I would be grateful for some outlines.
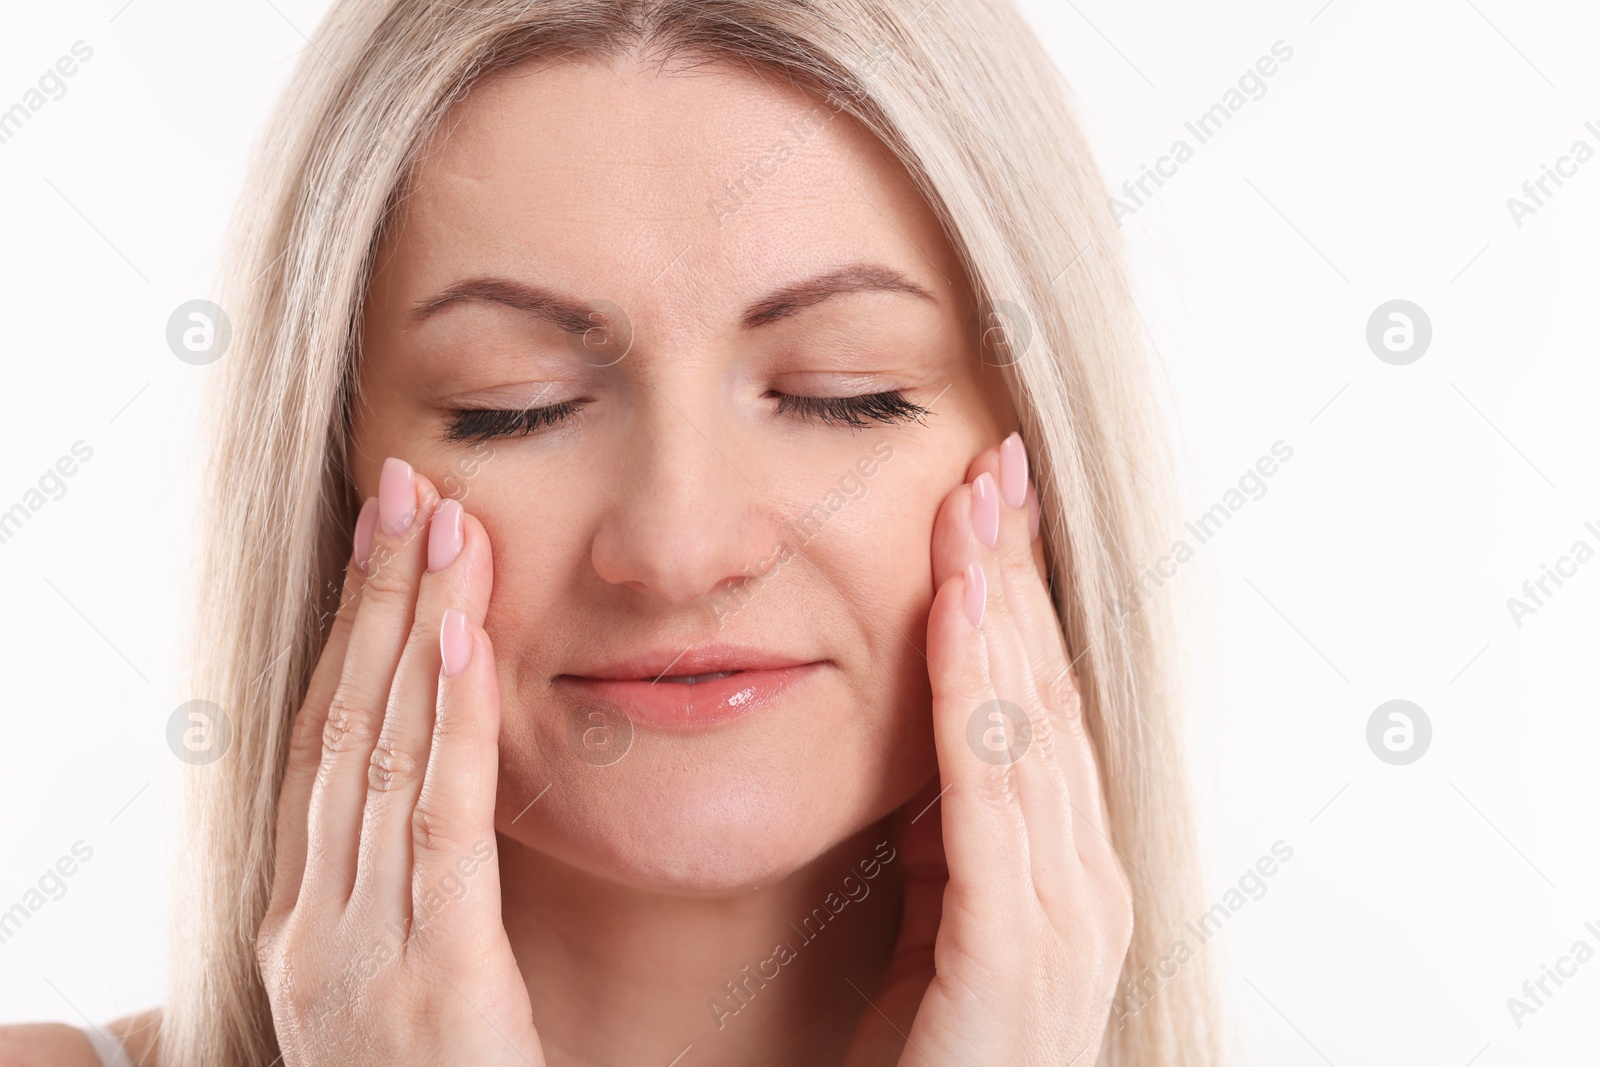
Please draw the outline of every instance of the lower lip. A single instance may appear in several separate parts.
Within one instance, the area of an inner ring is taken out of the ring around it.
[[[559,681],[584,696],[620,707],[636,724],[667,728],[691,728],[718,724],[741,718],[769,705],[823,666],[820,662],[779,669],[742,671],[719,678],[689,684],[667,681],[598,679],[564,675]]]

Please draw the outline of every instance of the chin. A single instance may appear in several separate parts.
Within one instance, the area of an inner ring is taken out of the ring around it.
[[[634,728],[627,746],[596,757],[574,740],[573,718],[589,714],[584,707],[553,699],[531,716],[503,717],[498,830],[514,840],[587,874],[645,891],[704,896],[729,895],[765,887],[787,877],[903,805],[936,770],[926,696],[869,716],[825,677],[810,692],[742,719],[697,730]]]

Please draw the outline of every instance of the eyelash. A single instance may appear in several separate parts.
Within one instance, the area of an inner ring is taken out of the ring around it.
[[[522,436],[553,426],[576,412],[582,406],[573,400],[552,405],[522,409],[464,409],[453,412],[454,419],[445,436],[445,440],[454,442],[483,441],[498,437],[514,435]]]
[[[794,413],[820,423],[863,428],[874,422],[886,424],[911,421],[922,422],[929,410],[909,401],[898,390],[847,397],[809,397],[778,394],[778,414]]]
[[[842,425],[860,429],[874,423],[922,422],[929,410],[908,400],[898,390],[847,397],[807,397],[778,394],[778,414],[796,414],[804,419],[830,425]],[[524,409],[464,409],[453,412],[454,420],[446,434],[446,440],[454,442],[481,441],[503,436],[522,436],[553,426],[576,413],[582,405],[574,400],[558,404]]]

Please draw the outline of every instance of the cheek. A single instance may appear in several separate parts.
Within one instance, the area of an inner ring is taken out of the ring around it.
[[[892,634],[898,630],[920,647],[933,592],[929,541],[938,499],[927,500],[915,481],[895,477],[909,472],[893,470],[892,464],[868,483],[870,492],[852,506],[856,511],[835,555],[836,565],[852,591],[865,628]],[[895,636],[901,646],[908,645],[904,637]]]
[[[927,721],[929,695],[925,654],[927,619],[934,592],[930,548],[932,527],[938,507],[948,489],[944,473],[910,448],[896,447],[870,476],[861,479],[864,490],[841,511],[827,535],[806,549],[846,603],[862,645],[852,665],[862,711],[872,718],[885,744],[903,744],[915,734],[932,730]]]
[[[579,504],[558,492],[528,491],[528,486],[549,485],[541,472],[502,452],[475,472],[461,474],[467,492],[463,505],[483,524],[491,545],[494,578],[484,623],[493,643],[503,687],[520,678],[524,682],[547,681],[546,662],[551,648],[566,647],[567,630],[577,625],[571,606],[575,581],[588,565]]]

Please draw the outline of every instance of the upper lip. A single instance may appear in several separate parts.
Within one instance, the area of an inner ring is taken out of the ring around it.
[[[776,670],[820,662],[813,658],[736,644],[716,643],[695,645],[687,648],[666,646],[646,652],[585,665],[565,673],[564,677],[604,680],[654,680],[665,675],[681,676],[743,671]]]

